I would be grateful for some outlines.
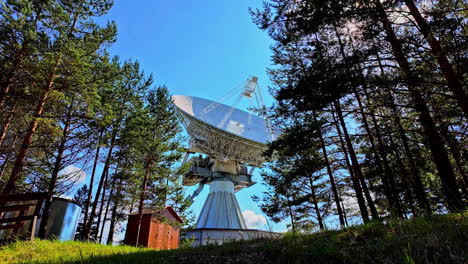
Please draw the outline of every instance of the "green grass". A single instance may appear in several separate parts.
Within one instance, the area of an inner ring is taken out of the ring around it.
[[[213,245],[195,248],[161,251],[124,246],[104,246],[91,243],[75,242],[65,242],[38,240],[31,242],[16,242],[0,248],[0,263],[224,263],[253,263],[257,264],[266,263],[402,263],[406,264],[421,263],[468,263],[468,213],[462,214],[443,215],[409,220],[398,220],[392,221],[385,225],[378,223],[373,223],[352,227],[337,231],[328,231],[320,233],[307,235],[287,234],[281,239],[275,240],[261,240],[236,242],[217,246]]]
[[[0,249],[0,263],[75,263],[86,263],[91,262],[95,259],[101,257],[119,256],[128,255],[141,252],[147,252],[151,250],[147,249],[128,246],[108,246],[87,242],[69,241],[65,242],[44,240],[36,240],[34,241],[21,241],[10,244]]]

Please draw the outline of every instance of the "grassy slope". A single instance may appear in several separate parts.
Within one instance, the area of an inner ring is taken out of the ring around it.
[[[468,263],[468,213],[461,215],[448,215],[402,221],[394,221],[386,225],[375,223],[353,227],[339,231],[329,231],[317,234],[307,235],[295,235],[287,234],[283,239],[275,240],[264,240],[237,242],[223,245],[165,251],[159,251],[123,246],[103,246],[90,243],[45,241],[37,240],[33,242],[19,242],[0,248],[0,263],[224,263],[334,263]]]

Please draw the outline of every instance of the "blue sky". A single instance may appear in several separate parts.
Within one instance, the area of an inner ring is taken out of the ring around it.
[[[270,64],[271,51],[269,47],[272,43],[266,33],[258,29],[252,21],[248,11],[249,7],[260,7],[261,1],[248,0],[226,1],[205,0],[193,1],[174,0],[170,1],[151,0],[129,1],[117,0],[114,6],[103,20],[114,20],[118,26],[118,40],[108,49],[112,55],[117,55],[123,60],[131,58],[139,61],[147,74],[153,73],[156,85],[166,85],[173,94],[191,95],[213,100],[218,99],[246,80],[249,75],[258,76],[266,105],[272,104],[272,99],[266,91],[270,83],[266,71]],[[250,210],[253,220],[263,213],[251,199],[251,195],[260,195],[266,189],[261,183],[258,168],[253,178],[259,183],[236,194],[242,211]],[[209,189],[207,185],[191,207],[198,216]],[[286,227],[286,223],[276,224],[271,223],[274,231],[283,231]],[[191,194],[195,187],[187,188],[187,194]],[[258,229],[267,229],[262,224]],[[248,106],[245,102],[238,107]]]
[[[131,58],[139,60],[145,72],[153,72],[157,83],[167,85],[173,94],[180,94],[197,95],[201,97],[214,99],[219,97],[250,75],[257,75],[265,88],[267,84],[266,66],[270,65],[270,39],[252,23],[248,8],[258,5],[260,1],[241,0],[237,1],[216,1],[212,0],[188,1],[175,0],[171,1],[145,0],[139,1],[116,1],[115,6],[105,18],[116,21],[118,28],[118,40],[109,50],[114,54],[119,55],[122,59]]]

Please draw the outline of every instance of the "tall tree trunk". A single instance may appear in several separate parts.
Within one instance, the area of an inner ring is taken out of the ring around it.
[[[99,136],[96,152],[94,159],[92,172],[89,187],[90,185],[89,190],[85,204],[84,219],[83,223],[84,231],[83,233],[82,231],[82,239],[86,238],[87,234],[88,214],[89,208],[91,203],[94,180],[97,166],[99,159],[99,157],[104,130],[103,127],[100,131]]]
[[[354,89],[354,93],[357,100],[361,115],[363,120],[363,124],[369,139],[379,173],[384,174],[380,178],[382,179],[385,195],[389,203],[390,207],[390,212],[392,215],[396,215],[401,218],[404,216],[402,211],[398,193],[396,189],[394,175],[388,163],[387,156],[381,136],[377,121],[373,113],[372,109],[368,108],[369,113],[371,114],[375,129],[378,142],[378,146],[376,146],[374,137],[370,129],[366,115],[364,112],[364,108],[362,104],[360,96],[356,89]],[[365,84],[363,89],[366,90]]]
[[[321,214],[318,204],[317,198],[315,193],[315,189],[313,184],[313,180],[311,176],[309,176],[309,182],[311,191],[312,201],[315,211],[320,230],[324,230],[325,228]]]
[[[378,15],[380,16],[387,38],[392,48],[395,58],[399,65],[404,78],[406,80],[411,97],[416,111],[417,111],[421,125],[422,125],[427,145],[428,145],[441,180],[449,211],[461,211],[465,209],[465,204],[462,199],[459,191],[453,169],[450,163],[449,157],[442,138],[438,132],[425,101],[422,95],[416,86],[415,82],[417,79],[412,72],[408,61],[403,51],[402,45],[400,41],[396,36],[394,31],[382,5],[379,0],[374,0]]]
[[[111,219],[110,224],[109,231],[107,239],[107,245],[112,245],[113,243],[114,236],[115,230],[117,213],[118,205],[117,201],[114,201],[112,209]]]
[[[167,201],[167,197],[169,189],[169,175],[167,175],[165,186],[164,195],[164,200],[163,204],[165,208],[166,207]]]
[[[390,167],[389,162],[387,158],[387,153],[385,144],[382,135],[373,107],[369,106],[369,111],[376,135],[378,145],[377,149],[379,150],[379,154],[382,158],[385,173],[389,181],[390,187],[398,214],[401,217],[403,217],[403,214],[401,206],[401,202],[399,196],[399,192],[396,187],[395,178],[393,171]],[[365,95],[369,105],[370,105],[370,97],[367,90],[367,87],[364,88]]]
[[[43,92],[39,99],[38,103],[33,114],[33,118],[30,123],[18,153],[9,179],[2,193],[9,193],[14,191],[16,181],[17,181],[20,176],[22,170],[34,135],[37,129],[39,119],[44,111],[44,107],[48,99],[50,92],[52,91],[54,82],[57,76],[56,71],[62,60],[62,55],[60,54],[56,59],[43,89]],[[11,85],[13,78],[11,82],[7,82],[6,86],[2,87],[0,98],[0,108],[4,103],[9,90],[9,85]],[[73,32],[78,14],[77,14],[70,30],[70,33]],[[36,16],[35,21],[36,24],[40,16],[41,8]],[[21,58],[20,56],[17,64],[18,68],[21,63]],[[24,43],[22,49],[26,50],[27,43]],[[12,79],[15,74],[13,70],[11,77]]]
[[[334,197],[335,202],[337,209],[338,214],[341,227],[345,227],[345,221],[343,215],[343,213],[340,202],[340,197],[339,197],[335,181],[328,157],[326,146],[322,133],[321,128],[319,128],[318,132],[321,145],[325,163],[329,177],[332,190]],[[315,122],[318,123],[317,117],[315,112],[314,110],[313,114]]]
[[[415,4],[413,0],[404,0],[405,3],[419,28],[420,31],[423,35],[431,48],[431,54],[435,57],[446,80],[449,88],[454,94],[458,104],[463,111],[467,119],[468,117],[468,96],[463,87],[461,82],[458,77],[453,67],[450,63],[440,43],[436,38],[433,33],[429,25],[425,19],[421,14]]]
[[[40,98],[33,114],[33,117],[31,121],[27,130],[21,146],[15,160],[12,171],[7,183],[4,188],[3,193],[7,194],[12,192],[15,188],[15,184],[19,177],[23,168],[25,161],[28,152],[38,125],[39,124],[39,120],[44,111],[44,107],[47,101],[53,86],[55,78],[55,69],[49,76]],[[58,66],[60,59],[58,59],[55,66],[56,67]]]
[[[99,211],[97,214],[98,215],[98,219],[96,223],[96,232],[95,237],[96,241],[100,241],[99,235],[101,230],[101,223],[104,206],[106,202],[106,193],[108,185],[109,173],[107,171],[103,185],[102,193]]]
[[[108,235],[107,242],[108,245],[112,245],[114,237],[116,223],[117,221],[117,211],[119,204],[119,200],[121,196],[121,191],[122,179],[119,178],[119,179],[116,196],[115,194],[114,198],[110,224],[109,231]]]
[[[353,91],[355,95],[362,118],[362,122],[368,137],[373,155],[377,166],[379,176],[382,180],[385,195],[390,207],[390,214],[402,217],[402,213],[401,208],[396,191],[394,181],[394,177],[393,173],[388,165],[388,161],[386,159],[386,154],[383,149],[383,144],[379,144],[378,149],[375,143],[374,137],[371,130],[362,104],[361,99],[356,87],[353,87]],[[349,62],[344,50],[344,46],[337,28],[335,22],[333,25],[340,49],[341,56],[348,66],[349,67],[354,67]],[[355,66],[358,71],[363,89],[367,89],[366,82],[362,69],[359,63]],[[349,40],[354,51],[354,47],[352,39]],[[374,127],[378,130],[378,125]]]
[[[403,184],[405,187],[405,200],[409,205],[411,212],[415,217],[419,214],[414,207],[413,198],[412,191],[413,193],[413,188],[410,187],[414,186],[407,181],[411,181],[411,177],[404,164],[402,160],[401,159],[398,149],[398,147],[395,142],[393,138],[391,131],[389,134],[388,132],[388,137],[390,144],[392,151],[393,149],[395,159],[398,166],[401,172],[401,177]],[[390,131],[390,128],[388,127],[386,122],[384,122],[385,125],[387,130]]]
[[[341,206],[343,210],[342,209],[343,213],[343,215],[345,222],[347,228],[349,225],[347,217],[346,209],[343,202],[343,199],[339,199],[341,200]],[[340,193],[340,197],[342,197],[341,191]]]
[[[288,200],[288,209],[289,209],[288,211],[290,218],[292,230],[293,233],[296,233],[296,227],[294,217],[293,211],[291,206],[291,202],[289,201],[289,197]]]
[[[344,137],[350,156],[352,164],[353,170],[358,179],[360,180],[362,188],[371,212],[372,218],[378,220],[379,216],[377,210],[370,194],[370,192],[363,176],[361,168],[356,155],[354,149],[352,145],[351,139],[348,133],[345,122],[343,117],[341,108],[340,104],[337,99],[334,103],[334,106],[340,123],[343,130]]]
[[[369,218],[368,213],[363,194],[361,184],[359,179],[356,175],[348,159],[348,155],[347,151],[346,146],[342,137],[340,126],[338,122],[335,118],[333,111],[332,112],[333,116],[335,120],[334,121],[339,137],[339,138],[341,145],[345,158],[346,163],[348,168],[355,192],[358,204],[363,222],[365,223],[369,222]]]
[[[425,190],[423,183],[421,179],[420,172],[416,164],[417,164],[410,147],[409,140],[403,127],[398,111],[394,102],[393,96],[390,92],[391,102],[390,102],[393,115],[393,121],[397,128],[400,139],[404,149],[406,158],[407,158],[411,174],[411,184],[414,189],[419,208],[421,208],[425,214],[431,214],[431,209]]]
[[[365,204],[364,199],[362,196],[362,190],[361,186],[359,182],[356,178],[348,159],[348,155],[343,143],[340,135],[340,140],[342,144],[344,154],[346,163],[349,170],[350,176],[353,182],[353,186],[357,196],[358,202],[363,220],[365,222],[369,221],[368,213]],[[346,222],[346,226],[347,224],[345,212],[340,208],[342,208],[339,201],[340,200],[334,180],[329,161],[328,160],[328,156],[326,150],[325,142],[322,134],[320,130],[320,136],[322,148],[326,162],[327,168],[335,198],[335,202],[337,202],[337,209],[339,214],[341,227]],[[301,62],[302,69],[304,74],[306,74],[305,72],[306,66]],[[318,46],[318,52],[322,55],[322,49]],[[318,42],[319,39],[316,32],[315,38]],[[335,120],[339,134],[339,125]],[[343,51],[342,53],[343,58],[345,58]],[[314,118],[316,121],[315,111],[314,114]]]
[[[104,203],[105,199],[105,195],[104,195],[106,191],[104,189],[102,198],[101,207],[99,215],[100,215],[97,224],[98,228],[98,232],[100,230],[98,239],[99,239],[99,242],[102,242],[102,238],[105,225],[110,205],[112,197],[114,190],[115,183],[117,178],[116,179],[116,174],[119,168],[120,164],[120,160],[118,160],[117,163],[116,169],[114,170],[114,174],[110,188],[110,193],[107,202],[107,204],[101,229],[100,229],[99,228],[101,220],[100,220],[102,213],[103,208],[102,207]],[[107,180],[108,180],[106,176],[106,180],[103,186],[107,186]]]
[[[94,221],[94,217],[96,216],[96,210],[99,197],[102,187],[104,179],[103,177],[107,174],[109,169],[110,163],[112,156],[112,152],[115,145],[115,141],[119,132],[120,127],[122,122],[124,118],[125,103],[127,102],[127,95],[125,95],[120,104],[118,113],[117,118],[112,127],[112,134],[108,153],[106,159],[104,167],[97,190],[96,191],[96,196],[93,203],[91,213],[86,226],[85,233],[85,237],[88,241],[89,239],[92,225]],[[101,136],[102,138],[102,133]]]
[[[96,212],[99,200],[99,197],[103,187],[104,181],[107,176],[110,165],[113,150],[115,143],[117,132],[118,131],[114,130],[111,140],[108,152],[103,170],[95,196],[92,206],[90,217],[89,217],[86,229],[86,239],[89,240],[91,231],[92,225],[96,216]]]
[[[109,211],[110,203],[111,205],[111,200],[113,196],[114,188],[116,179],[114,175],[111,186],[106,208],[104,214],[104,216],[102,226],[100,230],[99,238],[99,242],[102,243],[103,234],[105,226],[107,220],[107,216]]]
[[[57,151],[57,155],[51,177],[49,181],[48,189],[48,193],[54,193],[56,186],[59,172],[62,166],[63,154],[65,150],[65,145],[68,139],[69,127],[71,122],[71,118],[72,104],[70,104],[67,113],[67,117],[65,121],[64,128],[62,132],[62,138],[61,136],[59,147]],[[43,212],[42,220],[40,225],[38,237],[45,238],[45,235],[47,227],[47,221],[52,201],[52,197],[46,200]]]
[[[110,224],[109,231],[107,239],[107,245],[112,245],[113,243],[114,235],[115,231],[117,212],[118,206],[118,202],[116,199],[113,204],[111,218]]]
[[[139,240],[141,227],[141,223],[143,215],[144,203],[146,196],[146,191],[149,179],[150,173],[150,165],[151,161],[147,161],[144,178],[141,189],[141,193],[139,201],[138,214],[138,224],[136,240],[136,246],[140,245],[139,244]]]
[[[460,143],[456,140],[454,136],[451,135],[449,129],[449,125],[443,120],[442,115],[439,108],[436,104],[432,104],[432,108],[434,109],[436,121],[439,123],[439,130],[445,141],[449,147],[450,153],[451,153],[457,169],[461,177],[461,185],[463,186],[462,190],[468,198],[468,178],[464,168],[462,160],[460,146],[459,148]]]
[[[412,187],[415,193],[419,208],[423,210],[423,213],[430,214],[431,210],[425,191],[421,178],[420,173],[416,165],[416,162],[411,151],[408,138],[407,137],[404,129],[401,123],[400,116],[396,105],[394,99],[393,95],[389,87],[384,87],[386,88],[388,97],[390,101],[390,108],[392,112],[393,120],[396,126],[401,140],[404,148],[405,154],[408,160],[410,171],[411,176],[410,181]],[[377,60],[381,74],[384,75],[385,71],[379,54],[377,46],[373,43]]]

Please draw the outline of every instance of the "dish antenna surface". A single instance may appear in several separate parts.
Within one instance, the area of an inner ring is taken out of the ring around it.
[[[184,126],[191,138],[191,147],[184,160],[186,161],[189,153],[199,153],[206,154],[205,159],[201,156],[193,157],[189,161],[192,165],[190,169],[184,176],[183,184],[189,186],[199,184],[198,188],[191,197],[192,199],[199,194],[205,184],[210,184],[210,191],[197,221],[196,228],[201,229],[213,228],[222,229],[247,229],[238,204],[234,192],[255,184],[252,180],[252,172],[255,167],[260,167],[264,161],[262,153],[267,149],[267,143],[276,138],[268,121],[253,114],[219,102],[192,96],[174,95],[173,101],[179,113]],[[245,82],[243,89],[237,89],[238,94],[235,104],[243,97],[257,100],[257,109],[265,109],[258,86],[256,77],[252,77]]]

